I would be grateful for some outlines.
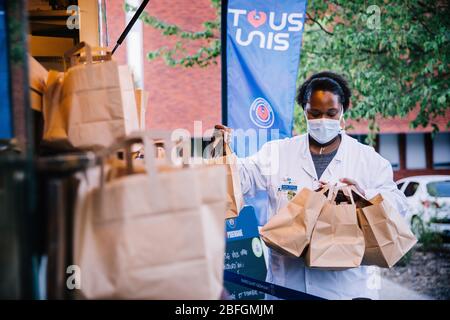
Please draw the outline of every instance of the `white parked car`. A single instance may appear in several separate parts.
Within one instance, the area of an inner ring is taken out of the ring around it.
[[[423,176],[413,176],[401,179],[396,182],[399,189],[404,193],[407,198],[410,209],[407,218],[411,225],[413,231],[417,234],[422,226],[421,220],[425,223],[430,223],[430,228],[434,231],[446,236],[450,236],[450,175],[425,175]]]

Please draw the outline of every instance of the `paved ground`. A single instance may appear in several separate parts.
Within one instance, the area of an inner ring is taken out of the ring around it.
[[[389,280],[401,286],[423,295],[428,296],[438,300],[450,300],[450,249],[443,247],[442,248],[430,250],[415,249],[409,254],[409,258],[404,261],[399,262],[397,265],[390,269],[381,269],[381,277]]]
[[[410,260],[407,264],[402,266],[400,263],[392,269],[381,269],[381,284],[379,294],[380,299],[387,300],[417,300],[450,299],[449,291],[450,285],[450,244],[447,248],[444,244],[442,252],[424,252],[417,250],[413,252]],[[264,255],[267,260],[267,248],[263,242]]]
[[[420,293],[404,287],[386,278],[382,278],[381,282],[380,295],[380,300],[433,300],[433,298],[429,296]]]

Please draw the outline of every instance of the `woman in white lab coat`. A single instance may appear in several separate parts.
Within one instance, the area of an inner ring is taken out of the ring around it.
[[[268,142],[253,156],[238,160],[243,194],[250,196],[258,190],[266,190],[269,198],[268,219],[290,200],[295,193],[303,188],[317,189],[323,183],[352,184],[368,199],[379,193],[390,202],[404,215],[407,208],[405,196],[397,188],[393,180],[393,172],[390,163],[382,157],[371,147],[360,143],[343,132],[343,115],[350,105],[351,92],[346,80],[341,76],[332,72],[322,72],[312,75],[299,89],[297,100],[299,105],[303,108],[307,123],[307,134]],[[378,268],[365,266],[341,271],[330,271],[307,268],[303,259],[288,257],[269,249],[267,281],[279,285],[329,299],[378,298],[378,290],[381,284]]]

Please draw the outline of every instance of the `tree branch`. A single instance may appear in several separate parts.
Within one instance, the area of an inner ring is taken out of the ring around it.
[[[315,19],[307,12],[306,14],[308,18],[309,19],[318,25],[320,28],[322,30],[329,35],[334,35],[332,34],[334,33],[330,32],[323,27],[319,21]]]
[[[387,53],[388,51],[387,49],[379,50],[380,51],[375,51],[367,49],[361,48],[360,51],[362,52],[371,54],[376,55]]]

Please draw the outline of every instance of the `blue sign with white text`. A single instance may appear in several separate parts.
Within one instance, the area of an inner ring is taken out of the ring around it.
[[[233,241],[259,237],[259,232],[257,228],[257,222],[254,210],[254,208],[250,206],[244,206],[237,218],[229,219],[226,220],[226,233],[227,241]]]
[[[224,270],[241,275],[245,275],[257,280],[264,281],[266,277],[267,270],[264,257],[262,241],[259,237],[259,233],[254,208],[250,206],[245,206],[241,211],[237,218],[226,220],[226,247],[224,261]],[[232,300],[264,299],[264,293],[233,283],[225,281],[225,286]]]
[[[227,27],[227,78],[228,126],[234,129],[279,129],[279,138],[291,137],[293,122],[293,112],[295,97],[297,76],[306,6],[306,0],[229,0],[228,4]],[[271,134],[268,130],[268,140],[272,139]],[[249,154],[238,154],[238,156],[248,156]]]
[[[257,152],[262,145],[269,140],[285,138],[292,136],[296,84],[307,0],[229,0],[227,10],[227,39],[226,43],[227,85],[227,125],[234,130],[232,145],[235,153],[240,157],[245,157]],[[255,207],[258,222],[261,226],[266,223],[268,201],[266,191],[257,191],[254,198],[246,198],[246,203]],[[257,133],[252,136],[247,132],[252,129]]]

